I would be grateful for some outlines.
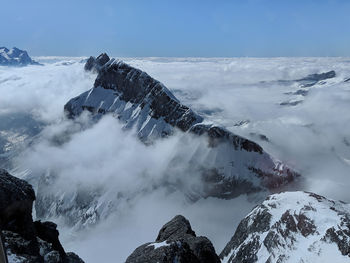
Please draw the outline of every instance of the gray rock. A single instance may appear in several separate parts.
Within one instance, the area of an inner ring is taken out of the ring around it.
[[[197,237],[188,220],[182,216],[179,215],[174,217],[171,221],[164,225],[159,232],[158,236],[155,243],[147,243],[139,247],[127,258],[126,263],[157,263],[155,262],[164,263],[171,263],[175,262],[184,263],[220,263],[220,258],[216,255],[215,250],[211,242],[205,237]]]
[[[99,72],[99,71],[103,65],[104,65],[110,60],[109,56],[105,53],[102,53],[96,58],[92,56],[86,61],[84,68],[86,71],[90,71]]]

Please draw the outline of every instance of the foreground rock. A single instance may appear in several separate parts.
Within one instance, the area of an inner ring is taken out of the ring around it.
[[[294,262],[350,262],[350,205],[339,201],[334,201],[312,193],[302,192],[286,192],[269,196],[262,204],[257,207],[245,218],[240,223],[234,235],[231,240],[226,246],[220,255],[222,262],[267,262],[273,263]]]
[[[54,263],[58,262],[79,263],[83,262],[78,256],[73,253],[66,253],[63,248],[58,238],[59,234],[54,223],[50,222],[41,222],[39,221],[33,222],[32,217],[32,207],[35,196],[32,186],[24,181],[10,175],[7,171],[0,169],[0,225],[2,232],[2,241],[8,257],[9,262],[43,262]]]
[[[31,59],[26,51],[22,50],[19,49],[15,47],[11,49],[10,50],[5,47],[0,47],[0,66],[19,66],[36,65],[40,65],[39,63]]]
[[[175,262],[184,263],[219,263],[220,261],[211,242],[205,237],[197,237],[188,220],[179,214],[162,227],[155,242],[153,243],[147,243],[139,247],[127,258],[126,263],[151,263],[155,262],[164,263],[171,263]]]

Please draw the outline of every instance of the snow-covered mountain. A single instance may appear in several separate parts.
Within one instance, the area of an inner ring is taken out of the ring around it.
[[[105,53],[96,58],[91,57],[84,68],[95,71],[99,72],[92,89],[70,100],[65,106],[65,110],[70,118],[79,116],[85,110],[92,112],[97,118],[108,113],[112,114],[123,123],[125,129],[135,129],[140,139],[146,143],[158,138],[168,136],[178,130],[207,138],[206,143],[199,143],[193,151],[190,161],[192,169],[203,170],[203,178],[206,183],[206,189],[204,195],[228,198],[234,197],[242,193],[253,192],[263,188],[273,189],[292,181],[298,174],[284,164],[273,158],[254,142],[232,133],[224,128],[214,124],[206,122],[203,118],[188,107],[182,104],[164,85],[144,72],[129,65],[119,60],[110,59]]]
[[[0,66],[17,66],[36,65],[40,65],[39,63],[31,59],[26,51],[18,49],[19,48],[13,47],[12,49],[8,49],[5,47],[0,47]]]
[[[37,200],[35,205],[38,218],[51,218],[62,217],[67,224],[78,228],[94,224],[120,209],[125,201],[135,198],[142,193],[148,193],[160,188],[175,189],[182,192],[192,201],[211,196],[226,199],[230,199],[243,194],[265,191],[272,191],[291,182],[300,175],[283,163],[270,156],[261,146],[254,142],[232,133],[226,129],[215,124],[207,122],[198,114],[183,104],[161,83],[144,72],[129,65],[119,60],[110,59],[105,53],[96,58],[90,58],[85,65],[85,69],[98,72],[94,87],[88,91],[70,100],[64,107],[68,117],[75,119],[84,111],[90,112],[96,120],[109,113],[121,122],[125,131],[132,130],[136,132],[141,141],[147,145],[161,138],[166,138],[175,133],[181,137],[177,149],[173,149],[174,154],[166,165],[161,179],[152,182],[135,188],[133,193],[127,190],[119,192],[97,183],[93,186],[72,185],[67,188],[57,188],[56,180],[58,180],[55,169],[49,169],[41,176],[34,175],[30,181],[37,186]]]
[[[276,194],[269,196],[262,204],[257,207],[241,221],[233,237],[223,250],[220,255],[222,262],[269,262],[273,263],[296,262],[336,262],[338,263],[350,261],[350,205],[340,201],[330,200],[322,196],[313,193],[305,192],[283,192],[285,193]]]

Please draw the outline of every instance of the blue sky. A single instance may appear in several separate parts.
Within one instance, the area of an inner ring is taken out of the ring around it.
[[[202,0],[148,0],[138,1],[134,0],[116,1],[101,0],[97,1],[62,0],[58,1],[40,0],[23,1],[13,0],[0,0],[1,9],[0,13],[1,35],[0,46],[17,47],[28,50],[31,55],[55,55],[70,56],[95,55],[105,51],[114,56],[173,56],[226,57],[249,56],[261,57],[278,56],[350,56],[350,0],[239,0],[235,1],[215,0],[210,1]]]

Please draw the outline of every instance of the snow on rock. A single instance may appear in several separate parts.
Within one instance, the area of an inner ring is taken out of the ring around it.
[[[36,65],[40,65],[39,63],[31,59],[26,51],[22,50],[19,49],[15,47],[11,49],[10,50],[5,47],[0,47],[0,66],[17,66]]]
[[[186,218],[180,215],[177,215],[169,222],[163,226],[159,232],[156,242],[152,243],[147,243],[139,247],[127,258],[126,263],[156,262],[163,263],[183,262],[184,263],[219,263],[220,261],[210,240],[203,236],[197,237],[194,231],[193,231],[189,222]]]
[[[241,221],[233,237],[223,250],[220,255],[222,262],[277,262],[281,263],[286,262],[350,262],[350,205],[339,201],[334,201],[313,193],[303,192],[284,192],[269,196],[262,204],[257,207]]]

